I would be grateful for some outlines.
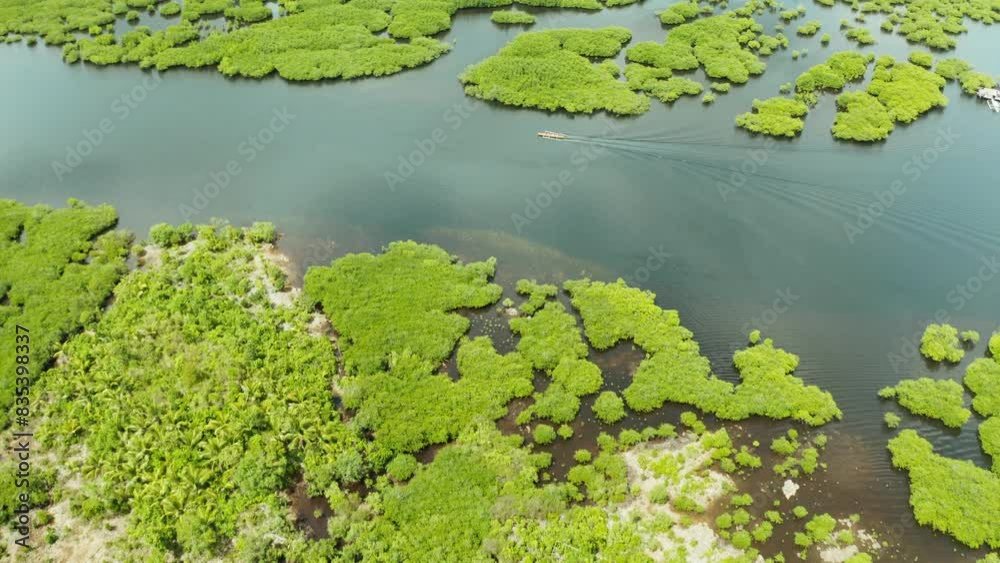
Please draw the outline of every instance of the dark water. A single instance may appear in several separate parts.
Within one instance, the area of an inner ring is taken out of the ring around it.
[[[698,98],[681,99],[670,108],[658,102],[642,117],[622,120],[504,109],[465,98],[456,77],[464,67],[494,53],[519,31],[494,27],[486,12],[461,12],[443,39],[456,42],[454,51],[426,67],[385,79],[303,85],[272,81],[225,80],[214,72],[170,71],[158,81],[136,69],[64,66],[57,49],[1,46],[0,196],[59,205],[69,197],[116,205],[124,226],[144,233],[152,223],[225,217],[236,223],[271,219],[284,233],[283,247],[301,264],[325,262],[346,252],[375,250],[390,241],[406,238],[437,243],[467,259],[499,258],[498,280],[509,288],[523,275],[556,282],[585,274],[602,280],[624,276],[657,293],[660,305],[678,309],[720,375],[733,378],[730,357],[753,325],[802,358],[798,375],[833,392],[846,417],[825,429],[832,439],[825,456],[832,468],[810,494],[824,497],[833,513],[863,512],[866,524],[881,527],[900,550],[893,559],[958,560],[970,555],[957,544],[915,524],[909,513],[907,480],[891,468],[886,445],[878,389],[910,376],[960,377],[967,363],[984,352],[982,344],[957,368],[932,368],[913,355],[892,361],[935,314],[946,315],[952,324],[988,335],[1000,321],[1000,278],[980,266],[998,254],[1000,194],[996,189],[994,162],[1000,151],[1000,117],[949,84],[950,105],[894,132],[886,143],[864,148],[837,142],[829,135],[835,109],[832,96],[825,96],[808,117],[800,140],[770,144],[733,127],[733,118],[830,53],[851,47],[837,30],[840,18],[854,18],[848,8],[809,5],[806,17],[786,26],[793,48],[808,48],[809,56],[793,61],[790,50],[771,56],[767,73],[705,107]],[[632,29],[635,41],[662,40],[664,32],[654,14],[670,3],[660,0],[595,14],[542,12],[535,28],[622,25]],[[957,433],[904,416],[904,426],[918,428],[944,453],[987,466],[975,436],[977,418]],[[983,71],[997,74],[995,30],[972,22],[955,52]],[[898,196],[852,243],[844,231],[896,181]],[[52,162],[66,162],[68,148],[91,142],[103,119],[115,127],[70,171],[57,178]],[[863,51],[905,57],[905,41],[877,31],[880,17],[867,18],[880,43]],[[795,37],[796,25],[819,18],[834,42],[824,49],[816,38]],[[240,170],[212,199],[195,196],[233,161]],[[534,135],[542,129],[613,140],[596,143],[542,141]],[[248,139],[270,126],[276,111],[293,115],[281,131],[265,135],[251,153]],[[612,370],[610,386],[626,387],[627,370]],[[762,437],[771,425],[749,422]],[[390,188],[387,172],[406,177]],[[772,31],[774,15],[759,18]],[[750,172],[742,181],[732,170]]]

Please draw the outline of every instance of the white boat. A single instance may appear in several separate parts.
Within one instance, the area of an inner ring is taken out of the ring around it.
[[[540,137],[548,139],[559,140],[567,139],[567,135],[560,133],[549,131],[541,131],[536,134]]]
[[[987,102],[988,107],[994,111],[1000,113],[1000,101],[998,101],[994,99],[988,99]]]

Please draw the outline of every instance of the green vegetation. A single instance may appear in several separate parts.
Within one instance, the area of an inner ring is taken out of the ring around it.
[[[754,111],[742,114],[736,117],[736,125],[752,132],[773,136],[795,137],[804,129],[804,122],[802,118],[808,111],[808,106],[801,101],[782,97],[775,97],[765,100],[754,99],[752,106]]]
[[[914,51],[909,54],[908,61],[916,65],[929,69],[933,66],[933,56],[929,53],[921,51]]]
[[[817,21],[810,21],[802,25],[797,28],[797,34],[803,36],[810,37],[815,35],[821,28],[821,22]]]
[[[996,361],[996,357],[991,358],[978,358],[968,366],[963,382],[974,394],[972,405],[974,410],[984,416],[1000,416],[1000,364]]]
[[[624,402],[617,394],[611,391],[604,391],[595,400],[593,406],[593,411],[596,417],[603,422],[610,424],[614,423],[624,418],[625,414]]]
[[[824,33],[821,37],[821,43],[822,45],[826,45],[830,43],[831,39],[831,37],[829,33]]]
[[[439,31],[451,25],[449,13],[424,9],[419,0],[414,0],[410,5],[421,5],[410,12],[402,5],[394,19],[379,9],[358,8],[351,5],[328,5],[242,28],[227,34],[211,34],[201,41],[154,51],[140,62],[142,66],[153,64],[161,70],[177,66],[193,68],[214,65],[225,75],[260,78],[275,72],[289,80],[351,79],[366,76],[381,76],[428,63],[450,50],[449,44],[419,36]],[[392,39],[374,35],[388,28],[392,36],[412,38],[409,43],[398,43]],[[447,22],[443,22],[437,14],[445,14]]]
[[[868,93],[874,96],[885,106],[893,120],[904,123],[912,122],[919,116],[936,107],[945,107],[949,101],[941,92],[946,80],[916,64],[896,62],[892,57],[885,56],[878,59],[872,79],[867,89]],[[943,354],[942,358],[952,358],[956,352],[948,351],[950,346],[940,341],[945,333],[937,333],[945,328],[939,327],[933,334],[939,334],[931,337],[944,347],[934,347],[934,355]]]
[[[992,470],[1000,478],[1000,416],[992,416],[979,426],[979,436],[983,451],[988,455],[992,457],[993,463]]]
[[[947,426],[957,428],[962,426],[971,416],[971,412],[964,407],[964,394],[962,386],[953,380],[935,380],[927,378],[900,381],[895,387],[884,388],[879,392],[879,396],[886,399],[895,399],[902,406],[913,413],[941,421]]]
[[[951,536],[974,549],[986,544],[993,548],[1000,548],[1000,529],[994,524],[1000,520],[1000,503],[995,501],[1000,498],[1000,476],[978,467],[969,461],[952,459],[935,454],[932,445],[912,430],[904,430],[888,442],[894,466],[909,473],[911,491],[910,502],[917,522]]]
[[[116,303],[92,328],[69,341],[64,349],[66,361],[46,376],[44,393],[47,410],[37,434],[42,444],[70,457],[82,447],[84,475],[100,475],[70,499],[74,511],[87,518],[129,512],[131,533],[145,547],[164,555],[178,548],[194,556],[210,556],[243,532],[244,514],[288,510],[283,495],[297,473],[303,473],[313,491],[359,480],[366,469],[357,452],[360,438],[339,422],[328,379],[337,368],[329,341],[308,334],[309,314],[298,308],[277,308],[268,298],[269,287],[254,262],[259,253],[237,228],[201,228],[192,252],[164,249],[158,266],[132,272],[116,289]],[[301,536],[287,548],[306,550]]]
[[[763,28],[749,17],[754,7],[748,4],[749,11],[733,12],[697,20],[677,26],[670,31],[664,43],[645,42],[637,44],[628,49],[626,57],[630,64],[626,68],[626,76],[632,89],[647,92],[664,101],[672,101],[683,95],[696,95],[702,93],[701,85],[686,78],[672,76],[674,71],[692,70],[701,67],[710,78],[742,84],[747,82],[751,76],[762,74],[767,67],[750,48],[750,43]]]
[[[993,76],[985,73],[973,71],[968,71],[963,73],[959,77],[959,81],[964,92],[968,94],[974,94],[983,88],[995,88],[997,85],[997,79]]]
[[[498,24],[518,24],[529,25],[534,24],[536,20],[535,16],[529,13],[520,11],[501,10],[499,11],[494,11],[491,16],[491,21]]]
[[[867,28],[851,28],[846,31],[845,36],[848,40],[856,42],[860,46],[872,45],[876,43],[875,39]]]
[[[517,293],[523,295],[527,295],[528,299],[519,309],[521,313],[528,315],[532,314],[543,306],[548,298],[556,296],[558,292],[558,286],[547,284],[539,284],[534,280],[521,279],[517,281],[516,286]]]
[[[181,13],[181,7],[177,2],[171,1],[160,5],[159,14],[165,17],[170,17],[178,15]]]
[[[548,444],[553,442],[557,436],[556,431],[552,426],[545,424],[538,424],[535,428],[532,434],[534,441],[539,444]]]
[[[716,95],[710,92],[704,95],[702,99],[703,104],[709,104],[713,103],[716,99]]]
[[[631,91],[626,85],[593,64],[587,57],[607,58],[616,55],[631,38],[631,33],[625,28],[609,27],[595,30],[585,29],[564,29],[522,33],[495,55],[467,68],[459,77],[468,95],[509,105],[534,108],[550,111],[563,110],[573,113],[590,113],[599,110],[621,115],[641,114],[649,108],[649,99]]]
[[[872,56],[854,52],[845,51],[836,53],[830,56],[826,62],[814,66],[798,76],[795,83],[795,89],[799,99],[811,104],[815,103],[815,97],[811,95],[820,90],[832,91],[836,92],[842,90],[847,83],[861,79],[867,71],[868,64],[873,60]]]
[[[929,324],[922,336],[920,352],[923,356],[931,360],[939,362],[946,360],[953,363],[960,362],[965,352],[959,341],[957,328],[947,324],[941,325]]]
[[[940,59],[934,69],[935,73],[948,80],[958,80],[960,76],[964,73],[972,70],[973,68],[971,64],[961,59],[955,58]]]
[[[495,271],[495,259],[464,265],[458,264],[440,248],[409,242],[398,242],[390,245],[382,255],[351,254],[338,260],[330,267],[312,268],[304,278],[304,292],[321,305],[339,333],[344,366],[347,375],[369,375],[389,366],[390,357],[409,352],[415,359],[437,365],[448,358],[458,340],[469,328],[469,320],[449,310],[485,307],[497,301],[502,292],[500,287],[487,281]]]
[[[631,90],[645,92],[665,103],[672,103],[684,95],[695,96],[701,94],[704,88],[701,84],[685,77],[671,77],[663,79],[663,73],[658,69],[652,68],[637,64],[627,64],[625,71],[628,86]]]
[[[886,412],[883,418],[885,423],[888,428],[892,429],[896,429],[902,421],[901,417],[891,412]]]
[[[15,412],[15,395],[23,397],[29,388],[24,379],[34,386],[42,377],[42,372],[62,341],[99,318],[102,307],[125,270],[125,259],[132,240],[126,233],[111,231],[117,222],[116,210],[108,206],[90,207],[71,199],[67,208],[56,209],[46,206],[28,207],[11,200],[0,199],[0,335],[7,342],[25,345],[16,355],[12,349],[0,357],[0,428],[6,428]]]
[[[111,3],[104,0],[78,0],[71,2],[64,0],[8,0],[0,5],[0,37],[8,34],[27,35],[36,35],[42,38],[47,45],[60,45],[75,41],[74,32],[85,31],[96,26],[100,28],[115,22],[115,17],[111,10]]]
[[[981,336],[979,332],[974,330],[968,330],[960,332],[960,338],[962,342],[967,344],[974,345],[978,344],[981,339]]]
[[[586,336],[593,347],[600,351],[630,337],[647,355],[634,374],[632,383],[624,392],[625,401],[637,412],[648,412],[660,407],[667,401],[693,405],[726,420],[741,420],[753,416],[765,416],[775,419],[791,418],[812,425],[820,425],[842,416],[831,395],[813,386],[807,386],[799,379],[791,375],[799,361],[797,356],[775,348],[770,339],[734,354],[733,363],[740,372],[741,383],[735,386],[712,375],[708,360],[699,354],[698,346],[689,331],[681,326],[677,311],[660,309],[654,302],[655,295],[650,292],[627,287],[622,279],[613,284],[587,280],[567,281],[563,287],[572,295],[572,303],[583,319]]]
[[[838,110],[832,129],[833,136],[838,139],[862,142],[872,142],[886,139],[895,127],[893,120],[889,112],[876,98],[865,92],[858,91],[854,92],[846,92],[838,96],[836,102]]]
[[[690,1],[684,1],[672,5],[658,14],[661,22],[665,25],[678,25],[694,19],[699,16],[699,6],[698,2]]]

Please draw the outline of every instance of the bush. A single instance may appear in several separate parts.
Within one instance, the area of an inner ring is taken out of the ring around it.
[[[884,421],[887,427],[891,429],[896,429],[902,421],[901,417],[891,412],[887,412],[884,416]]]
[[[956,328],[947,324],[941,325],[929,324],[922,336],[920,352],[927,358],[938,362],[946,360],[955,363],[960,362],[964,354],[964,350],[959,343],[958,332]]]
[[[907,472],[910,480],[910,503],[918,523],[949,535],[975,549],[985,544],[995,549],[1000,547],[1000,529],[994,524],[1000,520],[1000,504],[983,500],[1000,498],[1000,478],[994,473],[980,468],[968,461],[951,459],[935,454],[933,446],[914,431],[907,428],[888,442],[894,466]]]
[[[267,222],[255,222],[246,232],[247,240],[255,244],[269,243],[274,244],[278,238],[278,233],[273,223]]]
[[[534,430],[532,435],[535,442],[539,444],[550,444],[555,440],[557,435],[555,430],[553,427],[546,424],[538,424]]]
[[[605,391],[600,394],[594,402],[593,409],[595,416],[604,423],[611,424],[620,420],[625,417],[624,403],[620,397],[615,393],[611,391]]]
[[[968,330],[960,332],[960,338],[963,343],[974,345],[978,344],[981,338],[980,333],[974,330]]]
[[[908,58],[909,62],[928,69],[933,66],[933,56],[929,53],[921,51],[915,51],[910,53]]]
[[[838,109],[832,130],[833,136],[838,139],[862,142],[872,142],[886,139],[894,129],[893,120],[889,112],[876,98],[865,92],[846,92],[837,97],[836,103]]]
[[[804,127],[804,121],[800,118],[807,113],[808,107],[800,101],[781,97],[777,97],[766,100],[753,100],[753,112],[742,114],[736,118],[736,125],[752,132],[778,137],[782,136],[793,137],[799,134]]]
[[[974,394],[972,405],[977,412],[984,416],[1000,416],[1000,367],[995,358],[978,358],[970,364],[962,381]]]
[[[501,11],[494,11],[491,16],[491,21],[498,24],[515,24],[530,25],[535,23],[536,19],[532,14],[526,12],[503,10]]]
[[[181,7],[178,3],[173,1],[169,1],[161,5],[159,11],[160,15],[166,17],[170,17],[178,15],[181,11]]]
[[[189,223],[174,227],[165,223],[160,223],[150,228],[150,239],[153,243],[162,248],[170,248],[182,245],[191,241],[194,237],[194,227]]]
[[[415,457],[409,454],[399,454],[386,466],[386,473],[395,481],[399,482],[409,480],[415,472],[419,464]]]
[[[574,460],[579,463],[584,464],[590,462],[592,458],[592,454],[587,450],[582,449],[574,451]]]
[[[942,421],[947,426],[957,428],[962,426],[971,415],[970,411],[964,408],[964,395],[962,386],[952,380],[934,380],[927,377],[914,380],[904,380],[899,382],[895,388],[895,397],[899,404],[913,413]]]

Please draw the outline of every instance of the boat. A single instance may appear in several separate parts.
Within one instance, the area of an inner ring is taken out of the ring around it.
[[[549,131],[541,131],[536,134],[540,137],[548,139],[559,140],[567,139],[567,135],[561,133]]]
[[[1000,101],[998,101],[994,99],[988,99],[987,102],[988,107],[994,111],[1000,113]]]

